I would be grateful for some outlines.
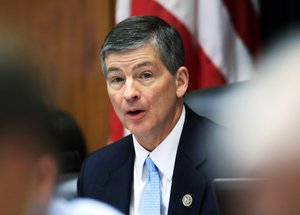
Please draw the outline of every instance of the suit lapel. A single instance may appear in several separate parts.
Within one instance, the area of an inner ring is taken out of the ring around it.
[[[200,117],[195,114],[186,106],[186,116],[184,125],[177,152],[174,171],[169,205],[168,215],[181,214],[187,214],[191,215],[200,213],[201,206],[207,185],[206,177],[201,167],[206,159],[205,138],[205,127],[204,123]],[[183,205],[183,198],[185,194],[189,194],[192,198],[192,203],[189,207]]]
[[[109,183],[105,184],[103,187],[106,191],[108,197],[107,202],[119,209],[123,212],[127,214],[129,213],[129,209],[131,194],[133,177],[133,173],[134,157],[135,157],[134,150],[132,142],[132,138],[131,137],[129,143],[123,143],[125,144],[129,144],[130,149],[127,154],[123,152],[122,159],[121,158],[116,166],[116,162],[108,167],[109,175],[108,179]]]

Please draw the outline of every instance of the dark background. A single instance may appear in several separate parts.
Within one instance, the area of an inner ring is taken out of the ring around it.
[[[279,38],[283,36],[289,32],[296,29],[300,26],[300,0],[260,0],[260,8],[261,13],[260,15],[261,19],[261,23],[262,43],[264,49],[269,46]]]

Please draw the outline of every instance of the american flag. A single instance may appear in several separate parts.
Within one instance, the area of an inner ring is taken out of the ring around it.
[[[183,39],[186,51],[186,65],[189,71],[190,77],[190,81],[189,90],[212,87],[234,82],[242,81],[250,79],[254,73],[253,67],[261,46],[261,41],[259,21],[259,6],[257,1],[253,0],[117,0],[116,5],[116,24],[130,16],[145,15],[154,15],[160,17],[175,27],[179,32]],[[115,141],[123,137],[126,132],[111,106],[110,111],[110,120],[111,128],[110,141]]]

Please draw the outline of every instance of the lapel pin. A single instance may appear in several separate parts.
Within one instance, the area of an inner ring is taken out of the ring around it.
[[[191,206],[193,200],[191,195],[189,194],[185,194],[182,199],[182,202],[185,207],[187,207]]]

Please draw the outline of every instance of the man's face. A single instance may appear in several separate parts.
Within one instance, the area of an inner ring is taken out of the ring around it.
[[[166,136],[172,129],[176,123],[180,115],[182,107],[182,98],[186,90],[188,83],[188,74],[185,67],[180,67],[175,76],[171,75],[161,61],[157,51],[150,43],[136,49],[122,52],[113,52],[108,55],[106,59],[107,71],[107,75],[106,79],[107,83],[108,94],[115,110],[119,118],[125,127],[131,131],[134,135],[145,137],[148,135],[157,135]]]

